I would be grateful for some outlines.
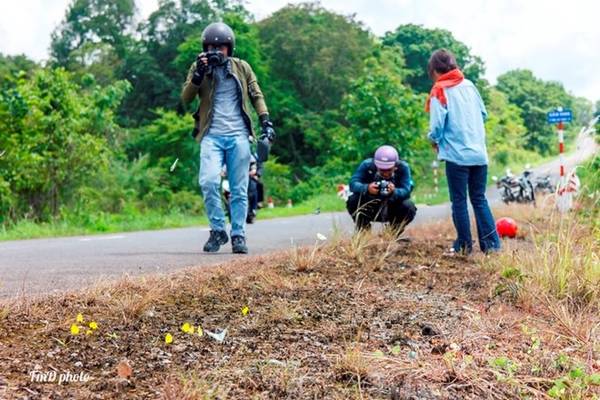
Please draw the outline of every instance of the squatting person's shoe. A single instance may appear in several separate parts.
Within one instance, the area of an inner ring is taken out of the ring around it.
[[[205,244],[203,248],[204,252],[215,252],[219,251],[220,247],[228,242],[228,236],[225,231],[221,231],[211,230],[210,235],[208,240]]]
[[[234,253],[247,254],[248,252],[248,247],[247,247],[245,238],[243,236],[235,235],[237,236],[232,236],[232,252]]]

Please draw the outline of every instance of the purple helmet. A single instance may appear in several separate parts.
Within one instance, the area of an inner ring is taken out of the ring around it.
[[[398,153],[394,147],[387,145],[383,145],[378,148],[375,153],[374,158],[374,162],[377,168],[383,170],[387,170],[395,167],[396,163],[399,158]]]

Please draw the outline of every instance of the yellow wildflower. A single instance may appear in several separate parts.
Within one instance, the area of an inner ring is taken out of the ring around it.
[[[185,333],[193,334],[194,328],[194,327],[187,322],[186,322],[181,326],[181,330]]]
[[[72,324],[70,328],[70,331],[72,335],[78,335],[80,331],[80,329],[78,325],[74,324]]]
[[[89,329],[86,331],[86,335],[90,335],[93,334],[93,331]]]
[[[98,324],[94,321],[93,321],[89,323],[89,326],[91,330],[96,330],[98,328]]]
[[[171,344],[173,341],[173,336],[169,333],[168,332],[165,336],[165,343],[167,344]]]
[[[197,328],[197,332],[198,336],[201,336],[199,337],[203,336],[203,331],[202,327],[198,326]]]
[[[81,323],[85,320],[84,319],[82,313],[78,313],[76,317],[76,322]]]
[[[246,316],[249,312],[249,308],[248,306],[244,306],[241,310],[243,316]]]

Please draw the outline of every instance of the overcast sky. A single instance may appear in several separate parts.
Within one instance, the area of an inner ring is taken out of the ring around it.
[[[600,2],[593,0],[404,0],[322,0],[321,4],[328,9],[345,14],[356,14],[356,18],[378,35],[393,30],[400,24],[413,23],[450,30],[457,39],[467,44],[475,54],[482,57],[487,67],[486,76],[493,84],[497,76],[508,70],[516,68],[529,68],[541,79],[561,81],[569,91],[594,101],[600,98]],[[37,60],[47,59],[51,31],[62,19],[70,0],[0,0],[0,52],[7,54],[23,53]],[[248,0],[245,5],[258,19],[263,18],[288,3],[298,1],[274,0]],[[136,0],[141,16],[146,16],[157,7],[158,0]]]

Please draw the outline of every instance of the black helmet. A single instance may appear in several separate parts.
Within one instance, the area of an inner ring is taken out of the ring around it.
[[[235,36],[231,28],[227,24],[220,22],[212,23],[205,28],[202,34],[202,43],[203,51],[208,51],[208,45],[212,45],[216,47],[223,45],[228,46],[229,52],[228,56],[232,57],[235,47]]]

